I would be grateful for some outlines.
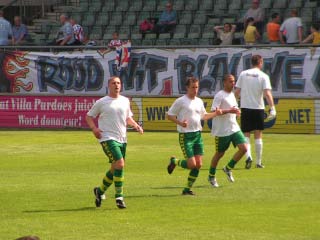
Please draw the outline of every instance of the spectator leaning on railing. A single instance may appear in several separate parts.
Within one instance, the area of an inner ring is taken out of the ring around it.
[[[169,1],[166,5],[166,10],[164,10],[160,16],[159,21],[159,22],[155,27],[155,32],[159,34],[160,33],[171,33],[174,31],[177,21],[177,14],[175,10],[173,10],[172,5]]]
[[[5,19],[4,17],[4,13],[1,9],[0,11],[0,45],[10,45],[12,42],[14,45],[14,40],[12,36],[13,35],[12,28],[10,22]],[[11,38],[13,40],[8,40]]]
[[[55,40],[55,45],[65,46],[66,45],[71,46],[69,45],[74,45],[75,41],[73,28],[66,15],[62,14],[61,16],[60,14],[60,22],[62,26],[60,28],[56,39]]]
[[[279,13],[273,13],[271,17],[272,18],[270,22],[268,23],[266,28],[267,32],[268,39],[271,44],[276,44],[280,43],[280,36],[279,38],[280,30],[280,17]]]
[[[15,16],[14,19],[14,24],[12,28],[13,34],[13,38],[16,45],[21,45],[26,43],[28,36],[28,30],[25,24],[22,23],[21,18],[20,16]]]
[[[218,38],[221,42],[220,41],[220,45],[232,45],[233,40],[234,36],[234,33],[236,29],[236,25],[231,25],[230,23],[226,23],[222,26],[215,26],[214,29],[217,32]]]
[[[320,27],[319,23],[313,23],[310,28],[311,34],[302,41],[302,43],[309,43],[311,42],[313,44],[320,44]]]
[[[303,26],[302,23],[301,18],[298,17],[298,13],[296,9],[292,9],[291,12],[291,17],[290,17],[283,22],[280,28],[280,40],[282,44],[298,44],[302,42],[302,30]],[[286,43],[284,40],[284,34],[286,38]]]
[[[80,24],[78,24],[74,18],[70,18],[70,22],[73,28],[74,37],[75,39],[74,45],[81,45],[85,42],[86,38],[85,40],[85,34],[83,28]]]

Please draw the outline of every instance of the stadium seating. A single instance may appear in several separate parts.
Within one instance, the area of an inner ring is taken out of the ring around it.
[[[86,33],[91,39],[103,44],[107,44],[110,40],[114,31],[119,31],[121,38],[127,38],[132,40],[133,44],[140,45],[171,45],[188,44],[195,45],[199,44],[206,45],[213,43],[214,34],[213,27],[227,22],[232,23],[236,23],[244,14],[251,5],[251,0],[172,0],[173,5],[173,9],[177,11],[178,21],[174,34],[160,34],[160,35],[149,33],[143,37],[139,31],[139,25],[145,18],[158,18],[163,10],[167,0],[78,0],[78,3],[64,9],[84,27]],[[310,24],[316,20],[317,1],[307,0],[263,0],[260,5],[265,11],[266,15],[265,22],[268,22],[272,13],[279,12],[283,18],[287,18],[293,8],[298,9],[304,25],[305,34],[308,34]],[[55,10],[56,21],[41,21],[41,26],[37,27],[39,36],[35,36],[39,42],[48,42],[54,35],[59,28],[58,18],[59,14],[64,13],[60,7]],[[265,33],[263,38],[263,42],[266,38]]]

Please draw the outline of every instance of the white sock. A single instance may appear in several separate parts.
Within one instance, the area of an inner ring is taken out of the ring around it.
[[[252,160],[251,149],[250,138],[246,137],[247,144],[247,148],[246,157],[248,160],[249,156]]]
[[[255,145],[256,159],[256,163],[260,165],[261,165],[262,159],[262,157],[263,143],[262,139],[255,139]]]

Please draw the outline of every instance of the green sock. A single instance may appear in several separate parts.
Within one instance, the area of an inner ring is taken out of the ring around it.
[[[190,189],[193,185],[197,178],[199,174],[199,169],[195,168],[191,170],[190,169],[189,177],[188,175],[187,187],[185,187],[183,191],[189,191]]]
[[[229,169],[233,169],[237,162],[238,161],[236,161],[232,159],[231,159],[227,165],[228,170]]]
[[[110,170],[106,172],[106,176],[104,178],[102,182],[102,184],[99,189],[100,193],[101,194],[102,194],[112,185],[113,181],[113,175]]]
[[[116,198],[120,197],[123,197],[123,191],[124,173],[123,169],[117,170],[119,169],[115,169],[114,172],[114,176],[115,192],[115,196]]]
[[[215,177],[216,172],[216,168],[214,167],[210,167],[209,172],[209,177]]]
[[[178,166],[180,166],[185,169],[187,168],[187,160],[178,160],[178,164],[177,162]]]

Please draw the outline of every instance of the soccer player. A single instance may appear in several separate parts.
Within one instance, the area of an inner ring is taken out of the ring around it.
[[[222,115],[218,116],[212,120],[212,127],[211,132],[214,137],[215,135],[215,141],[216,151],[212,159],[211,164],[209,171],[209,175],[208,180],[213,187],[219,187],[218,183],[215,176],[216,174],[216,169],[219,161],[223,156],[225,152],[229,147],[230,143],[238,147],[238,151],[234,155],[227,165],[222,169],[226,174],[230,182],[235,182],[231,171],[237,163],[247,151],[246,143],[246,139],[239,126],[235,117],[240,115],[240,111],[238,107],[237,101],[233,92],[235,84],[235,79],[233,75],[229,74],[224,76],[223,86],[223,90],[221,90],[215,95],[211,109],[211,111],[215,111],[216,108],[221,109]]]
[[[191,188],[198,177],[199,171],[202,165],[203,145],[203,141],[201,135],[202,126],[201,125],[201,119],[206,120],[215,117],[222,112],[218,109],[215,112],[207,113],[205,109],[203,101],[199,98],[197,96],[199,88],[199,80],[194,77],[187,77],[186,86],[187,93],[183,96],[175,100],[175,101],[168,111],[167,118],[171,121],[177,124],[177,129],[179,133],[179,143],[185,159],[183,160],[179,160],[175,157],[171,157],[167,170],[170,175],[177,165],[186,169],[190,169],[186,187],[183,190],[182,195],[195,195]]]
[[[263,64],[263,58],[259,55],[253,55],[251,59],[252,68],[241,72],[237,81],[235,93],[236,97],[240,96],[241,116],[241,129],[244,133],[247,140],[247,147],[248,149],[246,154],[247,158],[245,167],[249,169],[251,168],[252,160],[250,140],[250,132],[254,130],[256,159],[256,168],[264,168],[262,161],[262,148],[263,150],[262,132],[264,129],[264,112],[265,106],[263,97],[265,97],[270,108],[270,113],[267,119],[271,120],[276,117],[276,111],[271,90],[272,89],[269,77],[268,75],[261,71]]]
[[[124,171],[126,148],[127,139],[126,132],[127,124],[130,125],[140,133],[143,134],[143,129],[135,121],[132,117],[133,115],[130,109],[130,103],[128,99],[120,94],[121,88],[121,80],[117,77],[111,77],[108,81],[108,95],[96,101],[96,102],[89,111],[86,116],[86,120],[94,135],[99,141],[102,146],[104,152],[107,156],[112,167],[107,171],[100,187],[95,187],[94,191],[96,208],[101,206],[101,197],[104,193],[112,184],[114,181],[115,191],[116,204],[118,208],[127,208],[123,199],[123,193]],[[98,128],[93,119],[99,116],[98,123]]]

